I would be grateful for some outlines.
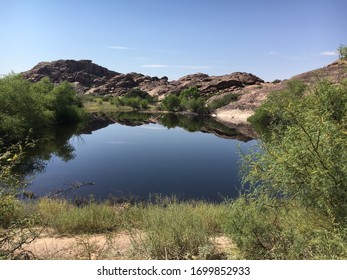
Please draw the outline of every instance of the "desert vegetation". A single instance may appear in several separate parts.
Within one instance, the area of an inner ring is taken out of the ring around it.
[[[0,136],[5,137],[4,140],[13,141],[24,139],[28,136],[30,130],[35,134],[39,134],[40,130],[57,125],[77,123],[82,120],[84,116],[84,112],[82,108],[82,104],[75,92],[72,86],[68,82],[64,82],[58,85],[54,85],[47,77],[36,83],[32,83],[24,79],[21,75],[10,74],[0,79]]]
[[[181,111],[186,111],[199,114],[205,114],[209,112],[205,104],[205,100],[200,96],[199,89],[196,87],[191,87],[181,91],[179,95],[171,94],[167,95],[161,102],[161,107],[162,109],[174,112]]]
[[[94,234],[110,235],[125,232],[131,241],[132,254],[120,258],[162,259],[347,259],[347,184],[347,80],[336,84],[324,79],[309,85],[297,80],[288,81],[286,89],[272,93],[249,120],[260,135],[259,145],[242,157],[240,171],[243,187],[238,198],[217,204],[200,201],[180,201],[173,197],[151,197],[146,201],[137,201],[120,203],[111,201],[97,201],[92,198],[78,203],[60,198],[47,197],[35,198],[23,196],[27,181],[15,171],[25,157],[28,150],[36,145],[42,128],[79,122],[85,115],[81,101],[69,83],[54,84],[46,78],[36,83],[30,83],[18,75],[10,74],[0,80],[0,259],[17,259],[40,258],[26,247],[48,232],[54,236],[73,236],[83,251],[84,258],[92,258],[92,249],[102,256],[103,247],[92,247],[86,240]],[[175,112],[186,111],[196,114],[203,114],[237,99],[236,95],[227,95],[206,107],[205,100],[200,96],[198,88],[192,86],[177,95],[169,94],[161,102],[159,109]],[[152,107],[157,109],[157,101],[140,89],[134,89],[121,97],[90,98],[84,101],[101,105],[107,103],[111,111],[115,107],[133,110],[145,110]],[[168,129],[179,124],[187,130],[196,131],[194,117],[183,120],[173,114],[166,114],[161,120]],[[227,237],[233,245],[220,251],[214,241],[219,236]],[[341,60],[346,59],[346,47],[340,45],[339,52]],[[107,258],[118,258],[118,255],[107,255]],[[107,249],[113,246],[108,242]]]
[[[347,87],[346,80],[337,86],[326,80],[323,80],[311,87],[307,87],[300,82],[294,81],[288,84],[288,89],[280,92],[273,93],[249,120],[259,128],[267,126],[266,132],[259,130],[262,135],[259,149],[248,155],[244,156],[242,168],[243,181],[250,189],[230,205],[230,214],[226,230],[237,244],[245,258],[268,259],[333,259],[346,258],[347,244],[346,226],[347,216],[346,208],[347,194],[346,180],[347,176],[346,162],[347,140],[346,136],[347,106]]]

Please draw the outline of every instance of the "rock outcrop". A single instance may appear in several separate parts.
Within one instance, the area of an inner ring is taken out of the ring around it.
[[[177,80],[170,81],[165,76],[161,78],[148,76],[138,73],[133,73],[123,74],[109,70],[92,62],[91,60],[59,60],[57,61],[40,63],[30,70],[22,73],[24,77],[31,81],[35,82],[47,76],[55,83],[66,81],[74,83],[79,92],[106,95],[121,96],[131,89],[137,87],[153,96],[163,96],[169,93],[178,93],[184,89],[194,86],[199,88],[202,95],[208,95],[233,91],[243,88],[250,85],[258,85],[265,82],[253,74],[237,72],[231,74],[220,76],[210,76],[206,74],[200,73],[185,76]]]
[[[119,73],[109,70],[106,68],[98,65],[94,63],[90,60],[57,60],[59,61],[47,62],[41,62],[34,67],[30,70],[22,73],[24,77],[31,81],[36,82],[47,76],[55,83],[58,83],[63,81],[67,81],[72,83],[76,82],[85,88],[89,88],[93,86],[99,86],[103,84],[113,76],[119,75]]]
[[[240,95],[237,102],[233,102],[216,110],[215,114],[218,121],[228,125],[242,124],[247,122],[247,118],[252,115],[257,108],[261,105],[270,93],[282,90],[287,87],[287,79],[278,83],[264,83],[260,85],[253,85],[247,86],[241,90],[234,92]],[[340,83],[343,79],[347,79],[347,61],[342,60],[338,60],[324,67],[297,75],[288,80],[300,80],[309,85],[323,79],[327,79],[334,83]],[[219,98],[216,96],[212,98]]]
[[[245,124],[247,120],[267,97],[269,93],[286,88],[286,81],[282,81],[278,83],[266,83],[261,79],[251,73],[237,72],[220,76],[211,76],[202,73],[198,73],[185,76],[177,80],[169,81],[167,77],[160,78],[147,76],[139,73],[133,73],[123,74],[113,71],[107,69],[94,63],[90,60],[59,60],[57,61],[40,63],[30,70],[21,74],[29,80],[35,82],[47,76],[55,83],[63,81],[68,81],[73,83],[77,91],[83,94],[91,94],[121,96],[128,92],[132,88],[137,87],[153,96],[157,96],[160,101],[166,95],[170,93],[177,94],[183,90],[192,86],[198,87],[202,96],[206,96],[210,98],[207,102],[217,99],[221,99],[231,93],[238,95],[238,100],[216,110],[214,114],[217,120],[226,124]],[[334,82],[338,82],[347,77],[346,61],[339,60],[325,67],[295,76],[291,79],[299,79],[309,84],[323,78],[327,78]]]

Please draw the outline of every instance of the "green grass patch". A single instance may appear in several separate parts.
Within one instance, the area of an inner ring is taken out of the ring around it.
[[[120,227],[120,209],[116,207],[111,207],[106,204],[102,204],[91,202],[81,207],[72,204],[64,200],[52,199],[41,199],[34,207],[42,224],[52,228],[59,233],[67,234],[96,233],[115,231]]]
[[[65,200],[43,198],[31,204],[27,215],[37,216],[37,226],[45,226],[52,229],[59,234],[88,234],[127,231],[141,234],[140,238],[134,236],[134,246],[139,256],[152,259],[175,259],[204,258],[214,253],[214,248],[211,242],[211,237],[223,234],[223,226],[226,221],[228,208],[226,204],[213,204],[202,202],[179,202],[174,198],[161,198],[153,202],[140,203],[135,205],[125,204],[112,204],[108,202],[99,202],[92,201],[82,206],[77,206]]]

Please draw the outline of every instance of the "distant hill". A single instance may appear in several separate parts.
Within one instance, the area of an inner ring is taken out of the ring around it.
[[[194,86],[198,87],[201,95],[209,98],[208,103],[220,99],[222,99],[231,94],[237,96],[237,101],[233,101],[226,105],[218,109],[214,113],[219,121],[232,124],[245,123],[248,117],[253,114],[255,109],[264,101],[269,93],[286,88],[286,80],[275,83],[266,83],[260,78],[250,73],[239,72],[218,76],[211,76],[202,73],[198,73],[185,76],[177,80],[170,81],[165,76],[160,78],[147,76],[140,73],[130,73],[124,74],[113,71],[98,65],[89,60],[58,60],[50,62],[41,62],[31,69],[22,73],[25,78],[34,82],[38,81],[44,77],[48,77],[55,83],[66,81],[73,83],[78,92],[82,94],[88,94],[121,96],[125,94],[131,89],[136,87],[147,92],[153,96],[157,96],[160,100],[166,95],[170,93],[178,93],[187,88]],[[332,63],[325,67],[297,75],[291,78],[301,80],[309,84],[317,80],[326,78],[336,83],[347,77],[347,62],[339,60]]]
[[[254,112],[266,98],[269,93],[281,90],[286,88],[287,79],[276,83],[264,83],[260,85],[253,85],[234,92],[240,94],[240,96],[238,100],[220,108],[215,113],[218,120],[224,123],[236,124],[246,122],[248,117],[252,115]],[[311,84],[323,79],[327,79],[335,83],[340,83],[342,80],[347,78],[347,61],[343,60],[338,60],[324,67],[293,76],[290,80],[300,80],[307,84]]]
[[[153,96],[158,96],[170,93],[177,93],[191,86],[198,86],[202,95],[206,95],[226,92],[242,88],[249,85],[260,84],[264,81],[252,74],[239,72],[221,76],[209,76],[205,74],[199,73],[186,76],[174,81],[170,81],[165,76],[161,78],[148,76],[138,73],[133,73],[123,74],[113,71],[107,69],[94,63],[90,60],[59,60],[50,62],[41,62],[31,69],[22,73],[24,77],[31,81],[35,82],[47,76],[54,82],[68,81],[75,84],[79,91],[85,93],[91,93],[103,95],[108,95],[119,96],[124,94],[134,87],[137,87]]]

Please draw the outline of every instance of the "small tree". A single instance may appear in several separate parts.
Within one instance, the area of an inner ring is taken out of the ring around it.
[[[341,44],[338,48],[337,50],[339,54],[339,59],[346,60],[347,58],[347,46]]]
[[[171,111],[175,111],[179,110],[180,106],[180,102],[179,98],[175,95],[173,94],[169,94],[163,99],[161,104],[164,109]]]

